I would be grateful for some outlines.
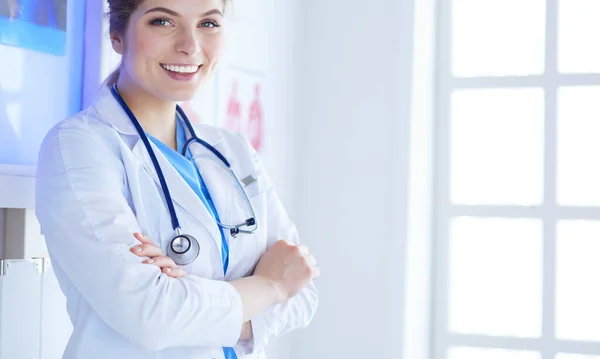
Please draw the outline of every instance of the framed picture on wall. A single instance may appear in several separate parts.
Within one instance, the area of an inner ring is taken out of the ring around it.
[[[81,110],[82,95],[86,9],[86,3],[103,2],[77,0],[6,0],[0,0],[0,208],[34,208],[35,175],[40,145],[47,132],[58,122],[70,117]]]
[[[67,0],[0,0],[0,43],[20,47],[51,54],[62,56],[66,54],[67,32]]]
[[[249,141],[255,149],[259,152],[263,149],[265,134],[265,103],[266,97],[264,93],[266,75],[259,71],[252,69],[229,64],[225,64],[221,66],[218,75],[218,125],[233,131],[242,133]]]

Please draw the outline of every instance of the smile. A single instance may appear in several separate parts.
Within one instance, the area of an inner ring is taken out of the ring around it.
[[[171,72],[185,74],[191,74],[195,73],[200,69],[201,65],[188,65],[186,66],[176,65],[160,64],[161,67],[166,70]]]

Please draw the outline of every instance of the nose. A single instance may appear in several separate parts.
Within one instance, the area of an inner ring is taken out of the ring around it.
[[[176,50],[181,53],[185,54],[189,56],[196,54],[200,49],[200,40],[198,35],[195,29],[182,29],[179,34],[176,44]]]

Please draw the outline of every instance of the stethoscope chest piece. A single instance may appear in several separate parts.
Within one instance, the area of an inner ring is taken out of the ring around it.
[[[198,242],[193,236],[185,234],[181,234],[172,239],[167,249],[167,254],[176,264],[181,266],[190,264],[197,258],[200,252],[200,247]]]

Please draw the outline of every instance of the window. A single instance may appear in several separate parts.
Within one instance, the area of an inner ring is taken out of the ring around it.
[[[600,0],[439,0],[438,128],[436,158],[436,236],[434,308],[434,359],[600,359],[600,248],[600,43]]]

